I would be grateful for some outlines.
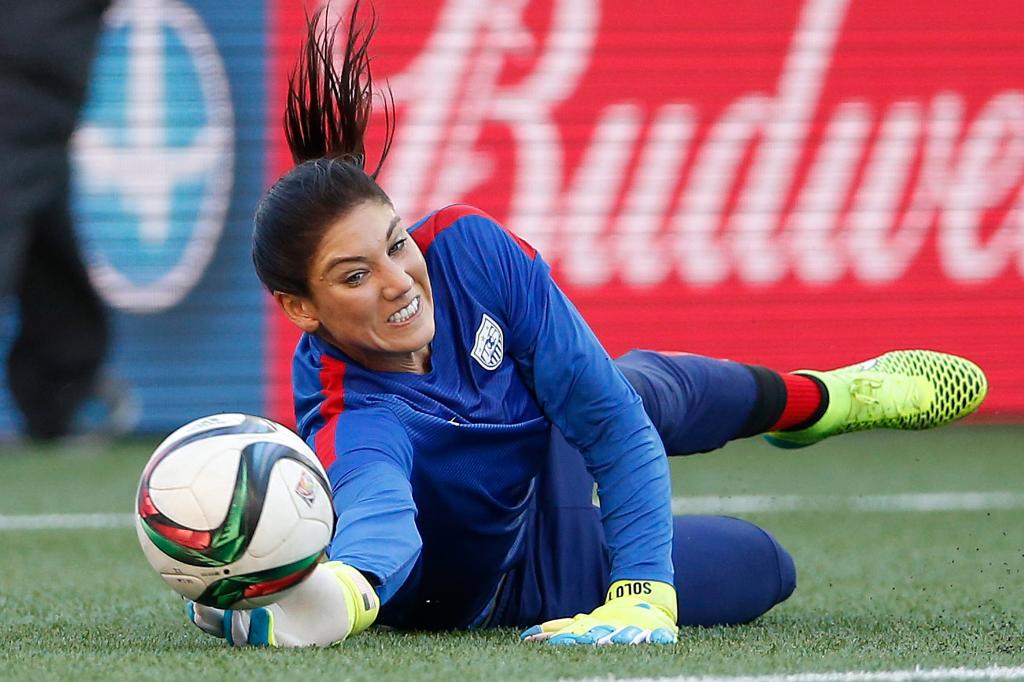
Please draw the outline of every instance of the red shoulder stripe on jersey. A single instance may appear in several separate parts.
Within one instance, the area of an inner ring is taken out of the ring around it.
[[[433,242],[436,236],[456,222],[461,218],[468,216],[477,216],[488,220],[500,226],[531,260],[535,258],[537,251],[529,244],[485,212],[472,206],[461,204],[456,204],[442,208],[427,218],[428,219],[412,233],[413,239],[424,254]]]
[[[319,411],[325,425],[314,436],[315,453],[326,471],[336,459],[336,434],[338,421],[337,417],[344,411],[344,378],[347,365],[343,362],[327,355],[321,354],[321,369],[319,375],[324,399],[320,406]]]

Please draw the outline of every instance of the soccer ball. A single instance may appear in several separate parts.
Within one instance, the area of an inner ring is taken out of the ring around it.
[[[264,418],[240,414],[218,414],[190,422],[167,437],[156,449],[143,471],[136,497],[136,531],[147,561],[176,592],[201,604],[222,608],[252,608],[274,602],[313,571],[333,533],[334,517],[326,473],[311,449],[289,429]]]

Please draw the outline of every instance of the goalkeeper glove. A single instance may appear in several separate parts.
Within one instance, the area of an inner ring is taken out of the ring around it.
[[[188,601],[186,607],[188,618],[198,627],[208,634],[225,639],[234,646],[270,646],[283,647],[326,646],[337,643],[368,628],[376,618],[379,608],[379,600],[372,586],[358,570],[341,562],[331,561],[321,564],[301,583],[272,605],[246,610],[222,610]]]
[[[588,614],[579,614],[572,618],[555,619],[532,627],[520,634],[523,641],[547,641],[553,645],[569,645],[586,644],[591,645],[651,643],[668,644],[676,642],[678,633],[676,592],[672,585],[655,581],[621,580],[613,583],[608,592],[605,603]]]

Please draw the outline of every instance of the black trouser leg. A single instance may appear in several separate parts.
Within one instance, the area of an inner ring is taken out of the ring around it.
[[[69,198],[70,172],[69,141],[85,96],[89,70],[100,29],[105,0],[34,0],[9,6],[0,27],[0,168],[0,295],[17,294],[21,326],[8,359],[8,374],[13,398],[25,416],[30,435],[50,438],[64,434],[79,404],[91,392],[108,343],[108,323],[104,307],[88,278],[70,215]]]
[[[52,206],[54,215],[42,216],[32,233],[18,287],[20,331],[9,356],[8,368],[11,391],[26,419],[28,431],[33,436],[45,438],[63,435],[67,430],[77,408],[92,391],[96,377],[105,357],[108,340],[107,316],[103,304],[89,281],[66,206]]]

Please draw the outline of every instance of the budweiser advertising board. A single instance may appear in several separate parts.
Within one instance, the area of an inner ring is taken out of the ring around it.
[[[981,415],[996,421],[1024,417],[1024,9],[1019,0],[902,0],[737,1],[459,0],[409,3],[378,1],[375,78],[390,83],[397,106],[397,133],[381,180],[402,215],[412,220],[448,203],[469,202],[489,212],[542,251],[562,285],[613,355],[637,347],[694,352],[788,369],[835,367],[894,348],[926,347],[965,354],[987,368],[993,388]],[[301,29],[301,7],[277,7],[271,134],[277,146],[270,180],[289,167],[279,129],[284,74],[293,62]],[[270,328],[271,412],[281,419],[291,415],[288,362],[296,337],[276,313]]]

